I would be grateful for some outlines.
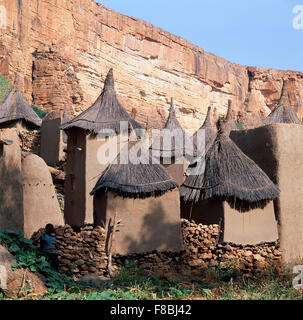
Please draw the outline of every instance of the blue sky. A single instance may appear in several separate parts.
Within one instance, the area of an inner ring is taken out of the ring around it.
[[[180,36],[197,45],[206,51],[211,52],[232,62],[245,65],[286,70],[296,70],[303,71],[303,29],[294,29],[293,20],[299,13],[293,13],[293,8],[297,5],[303,5],[303,0],[186,0],[99,0],[102,4],[121,13],[145,20],[174,34]],[[303,26],[303,20],[298,20],[299,24]]]

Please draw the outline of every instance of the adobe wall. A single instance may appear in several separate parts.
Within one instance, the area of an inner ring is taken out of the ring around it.
[[[279,222],[279,233],[283,262],[292,264],[302,260],[303,256],[303,189],[301,185],[303,180],[303,126],[294,124],[274,124],[250,130],[234,132],[231,133],[231,137],[243,151],[261,167],[278,186],[281,192],[275,204],[275,210],[277,218]]]
[[[24,236],[30,238],[34,232],[43,227],[47,224],[51,223],[56,226],[64,225],[64,218],[59,206],[51,175],[46,164],[43,159],[34,154],[30,154],[22,159],[23,196],[24,214]]]
[[[0,139],[7,139],[14,142],[10,145],[0,145],[0,230],[9,230],[22,232],[24,224],[23,213],[23,192],[21,170],[21,150],[19,144],[18,132],[15,128],[9,129],[0,129]]]
[[[208,225],[221,225],[224,231],[220,240],[226,242],[245,245],[250,244],[256,244],[264,242],[275,242],[278,238],[278,233],[277,220],[276,222],[273,202],[268,203],[264,208],[259,208],[251,209],[247,212],[240,212],[237,210],[232,208],[227,202],[216,199],[212,199],[204,201],[200,201],[195,204],[185,203],[181,198],[181,217],[188,220],[192,220],[199,224]]]
[[[177,252],[183,250],[181,235],[179,196],[179,191],[176,189],[156,198],[152,197],[143,199],[137,199],[123,198],[111,192],[107,192],[106,213],[104,209],[104,195],[96,193],[95,198],[100,197],[100,202],[95,201],[95,211],[97,216],[106,214],[105,221],[105,228],[107,231],[109,221],[120,220],[122,225],[119,229],[120,231],[114,234],[113,243],[113,254],[119,254],[123,255],[133,253],[142,253],[156,250],[161,251],[170,251]]]
[[[163,159],[161,159],[161,163],[166,170],[175,181],[180,185],[182,185],[186,178],[185,173],[186,170],[189,164],[185,157],[182,157],[178,159],[173,159],[169,160],[172,162],[170,164],[166,164]]]
[[[62,122],[63,112],[58,110],[57,111],[53,111],[47,114],[43,119],[41,129],[40,154],[40,155],[45,161],[49,165],[54,165],[65,158],[65,154],[63,150],[65,146],[63,139],[63,131],[59,129]]]
[[[83,129],[73,128],[68,130],[66,178],[65,187],[65,207],[64,211],[66,223],[70,225],[79,227],[85,224],[91,224],[94,222],[93,215],[93,197],[89,194],[95,186],[99,178],[110,162],[116,158],[117,154],[116,149],[119,152],[123,144],[128,141],[128,137],[120,137],[120,134],[116,137],[111,137],[106,140],[98,139],[98,136],[87,134]],[[106,154],[107,157],[103,164],[98,161],[98,152],[103,145],[114,150],[112,153]]]
[[[85,149],[85,209],[86,212],[85,217],[85,223],[94,223],[93,214],[93,198],[90,194],[103,172],[108,166],[117,156],[120,152],[124,145],[128,140],[128,136],[123,135],[119,135],[112,137],[106,138],[106,140],[94,135],[87,135],[85,140],[86,144]],[[111,152],[106,153],[106,160],[102,156],[101,149],[99,149],[103,147],[110,148]]]
[[[244,244],[242,245],[252,244],[252,245],[264,242],[275,242],[278,238],[278,231],[277,222],[275,217],[273,201],[269,202],[264,208],[258,208],[252,209],[247,212],[240,212],[237,210],[232,208],[226,201],[223,202],[224,210],[224,232],[223,241],[236,244]]]
[[[35,128],[27,122],[19,119],[20,120],[16,120],[3,123],[0,124],[0,129],[16,129],[17,133],[19,137],[19,143],[20,147],[23,151],[30,152],[37,154],[39,153],[40,141],[40,129]]]
[[[83,130],[76,128],[71,128],[68,133],[67,152],[66,175],[65,188],[64,217],[66,223],[72,226],[83,226],[85,219],[85,158],[86,136]]]

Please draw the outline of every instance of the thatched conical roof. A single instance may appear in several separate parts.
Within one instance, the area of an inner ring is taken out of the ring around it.
[[[199,144],[198,138],[198,134],[199,130],[205,130],[205,142],[204,149],[208,146],[211,141],[215,138],[216,134],[211,122],[211,108],[209,105],[207,114],[203,124],[202,125],[194,134],[193,137],[194,150],[194,154],[195,156],[204,152]]]
[[[71,119],[68,113],[66,106],[65,106],[62,119],[62,124],[67,123],[70,121],[71,121]]]
[[[139,152],[132,142],[129,146],[125,146],[122,151],[118,156],[107,168],[102,174],[93,190],[89,193],[93,196],[96,192],[103,191],[113,191],[124,197],[135,198],[144,198],[154,196],[159,196],[178,187],[178,183],[174,181],[171,177],[161,165],[152,163],[152,159],[147,150],[141,149],[140,159],[136,162],[134,160]]]
[[[237,124],[236,123],[234,119],[234,112],[232,106],[232,101],[230,100],[228,100],[228,107],[226,116],[224,122],[225,120],[225,130],[229,132],[238,130]]]
[[[71,119],[67,111],[67,110],[66,106],[65,106],[62,119],[62,124],[69,123],[67,122],[71,121]],[[66,132],[64,131],[62,132],[63,142],[66,143],[67,143],[68,138]]]
[[[0,106],[0,123],[2,124],[8,122],[19,120],[23,120],[37,127],[41,127],[42,121],[33,109],[23,97],[20,91],[18,83],[18,79],[16,76],[14,83],[13,88],[5,100]]]
[[[113,69],[111,68],[108,73],[104,83],[104,87],[102,92],[93,105],[76,117],[61,126],[61,129],[66,130],[73,127],[82,128],[80,129],[88,130],[97,134],[102,130],[112,130],[116,133],[120,133],[120,122],[123,121],[128,122],[129,129],[141,127],[128,113],[118,100],[116,94],[114,87]]]
[[[283,83],[280,100],[275,108],[267,117],[263,122],[263,125],[267,125],[275,123],[292,123],[299,124],[301,123],[292,107],[290,105],[289,98],[287,90],[287,81],[283,79]]]
[[[185,201],[196,202],[200,200],[205,200],[217,197],[230,198],[236,198],[242,201],[251,203],[274,199],[279,195],[279,190],[273,183],[265,173],[255,162],[245,155],[229,137],[229,131],[224,125],[223,121],[220,121],[220,125],[217,136],[213,143],[206,152],[205,161],[201,161],[196,164],[201,168],[200,174],[196,175],[188,176],[184,183],[180,188],[180,192]]]
[[[167,121],[164,127],[161,131],[161,136],[155,137],[150,148],[152,151],[153,156],[157,157],[168,158],[179,158],[187,153],[186,148],[189,144],[189,137],[185,131],[184,131],[176,117],[175,109],[173,99],[171,99],[171,106],[169,116]],[[166,139],[170,143],[166,143]],[[171,139],[169,140],[170,135]]]

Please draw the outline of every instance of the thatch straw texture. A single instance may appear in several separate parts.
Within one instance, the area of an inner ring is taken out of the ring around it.
[[[93,105],[76,117],[61,126],[61,129],[66,130],[70,128],[75,127],[81,128],[85,130],[88,130],[97,134],[102,130],[112,130],[116,133],[120,133],[120,122],[124,121],[128,123],[128,131],[129,131],[133,128],[142,128],[134,119],[132,119],[128,113],[120,103],[117,98],[114,86],[113,69],[110,69],[108,73],[104,83],[104,87],[102,92]],[[123,132],[127,130],[122,129]]]
[[[226,116],[224,122],[225,120],[225,132],[228,132],[228,135],[231,131],[235,131],[238,130],[238,127],[235,121],[234,116],[234,112],[232,106],[232,102],[230,99],[228,102],[228,108]]]
[[[211,123],[211,107],[208,107],[208,111],[206,117],[202,126],[194,133],[193,138],[194,154],[195,156],[200,155],[204,153],[205,149],[209,144],[209,143],[213,141],[216,136],[216,133]],[[202,141],[198,141],[198,134],[199,130],[205,130],[205,139],[204,143],[203,145]]]
[[[150,147],[153,156],[159,158],[180,158],[188,153],[192,154],[193,150],[193,146],[190,143],[191,140],[187,133],[184,131],[176,117],[175,109],[174,104],[172,98],[170,111],[168,119],[164,127],[161,131],[160,136],[154,138],[151,146]],[[188,147],[189,150],[185,149]]]
[[[152,164],[152,159],[145,148],[143,146],[140,152],[137,143],[137,148],[134,144],[130,144],[123,149],[114,162],[110,164],[104,172],[103,172],[96,185],[90,194],[93,195],[97,192],[101,191],[105,192],[109,190],[119,194],[124,197],[133,198],[145,198],[155,196],[159,196],[178,187],[178,183],[173,180],[163,167],[159,164]],[[141,158],[137,161],[134,161],[134,160],[139,152]]]
[[[292,107],[290,105],[289,98],[287,90],[287,81],[284,80],[283,83],[281,95],[280,99],[276,107],[275,108],[267,117],[263,122],[263,125],[267,125],[275,123],[290,123],[301,124],[301,123]]]
[[[71,119],[67,111],[67,108],[65,107],[62,119],[62,124],[69,123],[67,122],[71,121]],[[63,142],[66,143],[67,143],[68,138],[66,132],[64,131],[62,132]]]
[[[18,120],[23,120],[37,127],[41,127],[42,121],[33,109],[27,102],[23,97],[20,91],[18,83],[18,79],[16,77],[13,88],[3,103],[0,107],[0,123],[4,123],[13,121]]]
[[[186,202],[196,202],[213,198],[220,197],[227,199],[232,197],[250,203],[274,199],[279,195],[279,190],[259,166],[252,160],[245,155],[229,137],[229,132],[221,121],[217,137],[207,151],[205,157],[205,162],[201,161],[196,164],[199,166],[205,166],[205,172],[203,167],[200,175],[196,175],[188,176],[184,183],[180,188],[181,195]]]

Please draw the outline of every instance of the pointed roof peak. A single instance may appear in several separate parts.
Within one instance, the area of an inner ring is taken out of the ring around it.
[[[290,104],[289,97],[287,89],[287,85],[288,81],[287,80],[283,80],[283,82],[280,99],[273,111],[267,116],[263,122],[263,125],[266,125],[276,123],[292,123],[301,124],[301,122],[297,116],[296,112],[295,111],[291,106]]]
[[[225,119],[225,120],[230,121],[228,120],[233,120],[233,113],[232,104],[232,100],[228,100],[228,104],[227,113]]]
[[[65,105],[62,119],[62,123],[66,123],[70,121],[71,119],[68,113],[66,105]]]
[[[287,80],[283,80],[283,82],[281,92],[279,103],[279,104],[284,106],[285,107],[290,107],[289,94],[288,96],[287,86],[288,82]]]
[[[183,132],[183,130],[176,116],[175,108],[174,103],[174,101],[172,97],[171,99],[171,103],[169,115],[166,123],[164,127],[164,129],[171,129],[169,130],[177,129],[181,129]]]
[[[104,87],[101,93],[94,103],[87,109],[67,123],[61,124],[61,129],[66,130],[73,127],[76,127],[93,132],[97,135],[102,130],[110,130],[116,133],[128,132],[133,128],[142,128],[128,113],[124,107],[122,106],[117,97],[114,88],[113,69],[111,68],[108,73],[104,82]],[[128,122],[128,127],[121,125],[121,122]]]
[[[210,125],[211,125],[211,106],[209,106],[208,109],[203,125],[203,126]]]
[[[107,74],[106,78],[104,82],[104,90],[107,89],[114,89],[114,81],[113,72],[113,68],[110,68],[110,69]]]
[[[224,126],[224,132],[229,134],[231,131],[235,131],[238,130],[234,117],[234,111],[232,107],[232,101],[230,100],[228,100],[228,108],[226,116],[219,119],[217,123],[217,128],[219,122],[225,122],[221,125]]]
[[[170,107],[169,118],[176,118],[176,114],[175,110],[174,101],[172,97],[171,99],[171,103]]]
[[[15,72],[14,77],[13,86],[13,90],[20,90],[20,80],[17,74]]]
[[[42,120],[40,118],[33,109],[30,105],[24,98],[20,90],[19,83],[19,79],[16,73],[13,82],[13,88],[4,101],[0,106],[0,123],[4,123],[17,120],[23,120],[28,122],[38,127],[41,127]]]
[[[214,138],[215,138],[216,134],[211,122],[211,106],[209,106],[208,109],[206,117],[201,127],[193,134],[194,152],[195,155],[200,154],[202,154],[204,150]],[[205,130],[204,141],[198,141],[198,135],[200,131],[201,130]]]
[[[230,131],[229,124],[223,116],[220,116],[217,121],[216,124],[217,130],[217,134],[216,139],[217,139],[223,136],[227,136],[228,138]]]
[[[157,154],[159,150],[159,155],[164,158],[176,157],[177,158],[185,154],[186,153],[185,146],[186,148],[185,141],[188,137],[187,133],[184,131],[177,118],[176,117],[174,104],[172,99],[171,101],[171,106],[169,115],[166,123],[164,127],[161,131],[161,134],[153,139],[150,149],[154,149]],[[171,141],[168,145],[164,145],[163,137],[168,134],[167,130],[174,134],[174,137],[172,137]],[[183,141],[183,146],[179,145],[179,141]]]

